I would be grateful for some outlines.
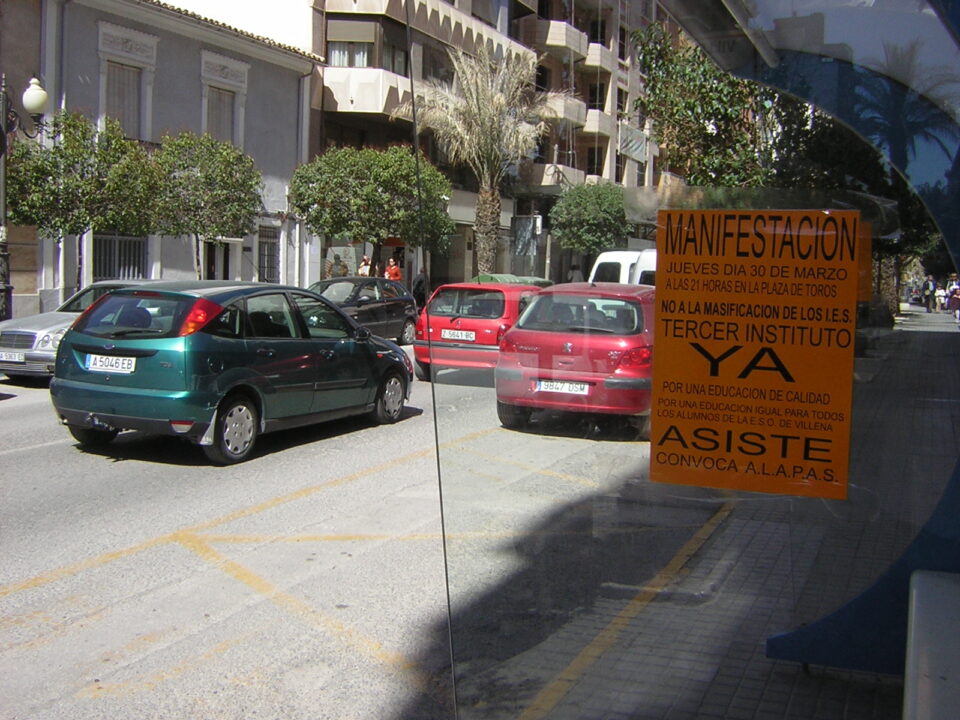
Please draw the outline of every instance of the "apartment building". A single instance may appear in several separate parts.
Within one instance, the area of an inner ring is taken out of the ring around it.
[[[431,79],[451,80],[448,48],[470,49],[483,41],[505,51],[530,54],[541,59],[537,83],[543,90],[566,90],[569,96],[555,104],[557,121],[529,159],[520,164],[504,193],[501,221],[502,237],[497,260],[498,270],[563,278],[571,258],[550,242],[547,212],[564,188],[586,182],[615,182],[630,188],[654,183],[656,148],[649,140],[649,127],[632,107],[642,88],[642,77],[631,49],[630,32],[659,18],[656,0],[482,0],[273,0],[268,14],[257,0],[175,0],[174,5],[325,57],[322,84],[311,96],[310,155],[332,145],[379,146],[414,141],[410,123],[390,119],[390,114],[418,84]],[[426,133],[418,139],[433,161],[448,173],[455,185],[448,211],[457,224],[458,238],[448,256],[429,259],[433,282],[467,278],[475,274],[472,235],[476,184],[467,169],[447,166]],[[423,260],[415,251],[395,248],[409,276]],[[328,247],[325,252],[356,254],[362,249]]]

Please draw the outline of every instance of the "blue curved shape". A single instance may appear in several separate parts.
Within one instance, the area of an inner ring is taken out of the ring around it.
[[[804,663],[890,674],[903,674],[904,668],[910,577],[914,570],[921,569],[960,573],[960,524],[957,520],[960,509],[960,463],[957,463],[935,511],[905,551],[870,588],[833,613],[791,632],[775,635],[767,639],[766,652],[768,657]]]
[[[871,587],[836,611],[796,630],[767,638],[767,657],[804,663],[890,674],[904,673],[910,576],[917,569],[960,572],[960,466],[958,462],[931,517],[905,551]],[[766,83],[814,103],[866,137],[868,119],[858,115],[852,98],[858,87],[884,85],[893,98],[911,95],[914,102],[918,94],[880,74],[836,60],[824,63],[819,56],[794,52],[780,52],[781,64],[773,71],[759,62],[735,74]],[[920,161],[898,167],[923,200],[940,229],[956,266],[960,257],[960,149],[955,141],[946,153],[934,144],[918,150],[913,159]],[[957,19],[959,4],[944,2],[942,18]],[[883,148],[888,159],[897,167],[887,148]],[[838,87],[846,87],[851,93],[838,92]]]

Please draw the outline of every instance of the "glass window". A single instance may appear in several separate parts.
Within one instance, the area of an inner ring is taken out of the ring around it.
[[[127,138],[140,139],[141,127],[141,68],[108,61],[107,66],[106,114],[119,122]]]
[[[331,67],[370,67],[370,58],[372,57],[373,43],[338,41],[328,42],[329,59]]]
[[[247,308],[252,336],[260,338],[292,338],[301,336],[292,311],[285,295],[277,293],[270,294],[259,295],[248,298],[247,303]]]
[[[497,318],[502,316],[504,311],[504,295],[500,291],[481,289],[466,289],[452,288],[438,293],[430,304],[428,312],[435,315],[453,315],[482,318]]]
[[[405,50],[392,44],[386,43],[383,48],[383,68],[401,76],[407,76],[407,54]]]
[[[397,298],[405,294],[404,289],[397,285],[391,282],[384,282],[382,286],[382,293],[385,298]]]
[[[606,83],[590,83],[588,91],[588,109],[604,110],[606,101]]]
[[[349,336],[352,331],[352,327],[346,319],[337,311],[322,301],[305,295],[294,294],[293,299],[303,318],[309,334],[310,338],[341,338]]]
[[[232,91],[210,86],[207,95],[207,123],[206,132],[216,139],[225,142],[234,142],[234,112],[236,95]]]
[[[236,302],[228,305],[220,315],[203,328],[202,332],[229,339],[241,338],[246,334],[251,334],[246,325],[246,313],[241,302]]]

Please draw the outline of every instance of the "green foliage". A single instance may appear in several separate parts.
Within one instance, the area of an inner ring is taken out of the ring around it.
[[[623,188],[609,183],[575,186],[564,192],[549,213],[551,231],[562,247],[584,253],[594,253],[606,248],[625,246],[629,233],[624,204]]]
[[[81,235],[89,230],[107,230],[129,234],[146,234],[154,224],[153,201],[159,186],[159,178],[146,152],[136,143],[125,138],[118,122],[108,118],[103,129],[98,132],[93,124],[80,114],[60,112],[52,120],[50,134],[52,145],[44,146],[34,142],[16,142],[8,160],[8,198],[11,218],[15,223],[36,225],[42,234],[58,238],[64,235]]]
[[[156,199],[158,232],[170,235],[189,235],[211,239],[243,236],[252,232],[258,215],[262,210],[262,175],[252,159],[230,143],[219,141],[210,136],[184,132],[174,137],[166,136],[161,140],[161,147],[153,157],[164,181]]]
[[[738,79],[720,70],[699,47],[692,45],[675,46],[661,24],[653,23],[635,34],[639,60],[646,75],[645,94],[638,103],[644,115],[654,120],[654,133],[661,150],[661,161],[665,168],[682,175],[689,185],[761,186],[771,177],[771,149],[769,142],[768,112],[774,92]]]
[[[385,150],[345,148],[335,148],[296,169],[291,183],[290,198],[292,207],[314,233],[335,236],[342,235],[379,245],[389,236],[399,237],[410,246],[423,246],[434,252],[445,253],[454,227],[446,211],[446,204],[452,191],[449,181],[420,154],[419,159],[414,157],[409,147],[396,146]],[[420,182],[418,191],[417,172],[418,159],[420,168]]]

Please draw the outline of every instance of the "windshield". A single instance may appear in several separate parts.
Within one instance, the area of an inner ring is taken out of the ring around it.
[[[74,330],[98,337],[126,337],[133,336],[172,337],[176,336],[186,315],[192,306],[194,298],[186,296],[172,296],[140,293],[136,294],[116,293],[107,297],[87,314],[81,317],[75,326]]]
[[[505,295],[500,291],[487,289],[457,288],[451,288],[439,291],[435,297],[430,302],[428,311],[431,315],[488,318],[499,318],[504,314]]]
[[[310,288],[311,290],[336,303],[341,303],[349,299],[353,293],[356,286],[352,282],[336,281],[331,281],[313,284]]]
[[[548,294],[536,296],[517,322],[519,328],[552,332],[567,332],[572,331],[627,335],[641,332],[644,328],[642,309],[638,303],[618,298],[577,295]]]

